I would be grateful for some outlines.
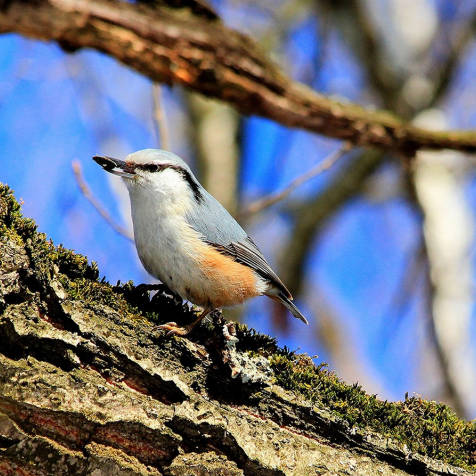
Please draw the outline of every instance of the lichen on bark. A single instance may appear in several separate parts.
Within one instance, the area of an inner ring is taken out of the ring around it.
[[[348,386],[322,365],[316,367],[310,358],[278,347],[275,340],[238,324],[235,338],[228,336],[219,313],[186,338],[165,336],[155,328],[158,321],[191,322],[195,311],[161,287],[151,299],[148,288],[127,283],[114,286],[100,279],[97,267],[82,256],[48,241],[31,220],[25,219],[9,188],[0,186],[0,474],[148,474],[245,474],[254,475],[303,474],[469,474],[476,469],[476,429],[474,423],[459,420],[448,407],[413,397],[397,403],[382,402],[356,385]]]

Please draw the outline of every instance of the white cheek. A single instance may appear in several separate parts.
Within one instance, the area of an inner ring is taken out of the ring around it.
[[[165,207],[168,214],[184,217],[185,215],[193,204],[193,195],[187,183],[180,174],[175,171],[170,169],[167,169],[154,175],[149,185],[152,187],[154,195],[160,197],[161,206]]]

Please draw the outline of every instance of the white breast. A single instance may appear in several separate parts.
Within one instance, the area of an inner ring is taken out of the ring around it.
[[[158,175],[157,180],[152,184],[128,186],[130,195],[132,216],[136,246],[139,257],[146,270],[184,298],[190,299],[190,288],[203,281],[203,276],[197,265],[197,248],[203,244],[198,233],[187,224],[185,216],[190,207],[194,205],[194,198],[187,185],[174,170],[165,170]]]

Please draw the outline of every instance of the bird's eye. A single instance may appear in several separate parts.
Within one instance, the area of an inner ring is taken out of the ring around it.
[[[150,172],[157,172],[161,170],[162,170],[163,166],[159,164],[155,164],[151,163],[149,164],[142,164],[140,168],[143,170]]]

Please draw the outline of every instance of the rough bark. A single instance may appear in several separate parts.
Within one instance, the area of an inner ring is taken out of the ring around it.
[[[476,466],[476,428],[458,419],[447,407],[413,398],[397,403],[380,402],[357,387],[344,385],[335,375],[313,365],[311,359],[278,348],[274,340],[237,325],[236,337],[230,336],[219,314],[212,323],[200,326],[189,338],[168,337],[155,329],[154,322],[173,320],[185,323],[193,318],[192,310],[162,288],[151,300],[146,287],[129,284],[113,286],[98,278],[98,270],[83,257],[47,241],[45,235],[37,233],[33,222],[22,218],[18,206],[7,187],[0,186],[0,473],[30,475],[92,474],[97,475],[208,474],[216,475],[407,474],[469,475]]]
[[[0,32],[15,32],[31,38],[55,41],[68,51],[86,47],[102,51],[156,81],[180,85],[230,103],[242,113],[264,116],[288,126],[301,128],[361,145],[375,146],[400,152],[409,157],[418,149],[442,149],[447,148],[469,152],[476,152],[476,131],[456,131],[434,132],[414,127],[383,111],[371,111],[354,104],[333,101],[292,80],[264,55],[256,43],[248,37],[224,26],[211,12],[198,8],[203,2],[178,2],[178,6],[191,8],[172,8],[173,2],[156,2],[153,7],[141,4],[109,0],[7,0],[0,11]]]

